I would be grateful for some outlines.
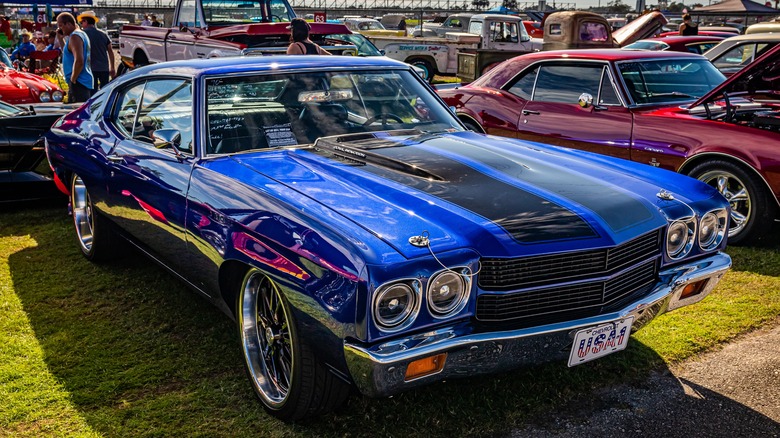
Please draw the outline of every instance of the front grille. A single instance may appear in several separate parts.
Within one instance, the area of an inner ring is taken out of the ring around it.
[[[504,291],[572,281],[595,277],[607,276],[626,267],[660,255],[660,230],[656,230],[613,248],[573,252],[518,258],[481,258],[481,269],[479,277],[479,287],[486,291]]]
[[[573,313],[580,317],[599,314],[604,306],[614,305],[651,285],[656,281],[659,263],[657,259],[653,259],[607,280],[603,280],[566,285],[537,288],[520,292],[503,294],[485,294],[478,296],[476,319],[487,322],[506,321],[522,318],[532,318],[545,317],[544,322],[549,323],[561,320]]]

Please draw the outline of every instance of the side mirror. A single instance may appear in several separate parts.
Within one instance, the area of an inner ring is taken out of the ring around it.
[[[592,106],[593,104],[593,97],[591,94],[587,93],[583,93],[579,96],[578,103],[582,108],[588,108]]]
[[[379,51],[382,56],[385,56],[386,54],[384,49],[380,49]]]
[[[161,129],[153,131],[152,135],[155,148],[160,149],[171,147],[178,153],[178,149],[181,144],[181,132],[176,129]]]
[[[531,37],[527,35],[522,35],[521,38],[521,42],[527,42],[531,40]]]

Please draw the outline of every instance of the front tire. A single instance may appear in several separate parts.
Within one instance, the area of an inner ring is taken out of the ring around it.
[[[120,239],[112,228],[112,224],[95,210],[87,188],[80,176],[74,174],[71,179],[70,190],[70,199],[74,226],[79,246],[83,255],[89,260],[95,262],[104,261],[116,258],[121,251],[117,251]]]
[[[767,235],[777,214],[777,205],[774,197],[763,182],[755,175],[738,165],[728,161],[714,160],[699,164],[690,171],[689,175],[714,187],[729,201],[732,210],[729,221],[729,239],[727,243],[737,245],[759,240]]]
[[[330,372],[318,361],[313,352],[302,338],[291,308],[275,283],[259,270],[253,268],[246,275],[238,295],[237,318],[243,354],[247,372],[256,394],[270,414],[284,421],[293,421],[322,414],[334,409],[343,403],[349,392],[349,386]]]

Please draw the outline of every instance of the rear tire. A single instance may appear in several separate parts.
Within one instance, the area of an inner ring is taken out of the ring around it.
[[[698,165],[691,170],[689,175],[714,187],[728,200],[731,205],[732,210],[729,220],[729,234],[728,243],[737,245],[760,240],[767,235],[777,215],[777,206],[775,198],[763,182],[753,173],[734,163],[722,160],[712,160]]]
[[[408,62],[411,65],[420,69],[424,71],[424,79],[429,82],[432,81],[435,74],[436,73],[435,68],[428,60],[422,59],[416,58],[418,59],[413,59]]]
[[[82,179],[78,175],[74,174],[71,179],[70,190],[70,199],[75,230],[78,243],[82,253],[88,260],[95,262],[110,260],[116,258],[122,252],[117,250],[121,239],[116,233],[111,223],[95,210],[87,188]]]
[[[276,284],[267,276],[257,269],[252,268],[245,276],[238,294],[237,317],[239,333],[247,373],[257,396],[271,415],[283,421],[294,421],[323,414],[333,410],[342,404],[349,394],[350,386],[330,372],[318,359],[302,337],[291,308]]]

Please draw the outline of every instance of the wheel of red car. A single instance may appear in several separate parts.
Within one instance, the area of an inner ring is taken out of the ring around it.
[[[301,336],[290,306],[275,283],[258,269],[251,269],[245,277],[238,297],[237,316],[239,332],[247,372],[257,395],[268,412],[274,416],[285,421],[292,421],[325,413],[335,408],[345,400],[349,391],[349,386],[329,372],[317,359]]]
[[[690,175],[716,188],[730,202],[732,211],[729,222],[729,244],[739,244],[754,240],[760,240],[769,230],[776,215],[776,202],[772,195],[760,179],[742,167],[729,161],[716,160],[700,164],[691,170]]]
[[[74,174],[71,180],[70,193],[73,220],[79,246],[84,256],[91,261],[101,261],[115,258],[122,252],[115,250],[119,240],[107,219],[102,216],[95,210],[87,188],[80,176]]]

